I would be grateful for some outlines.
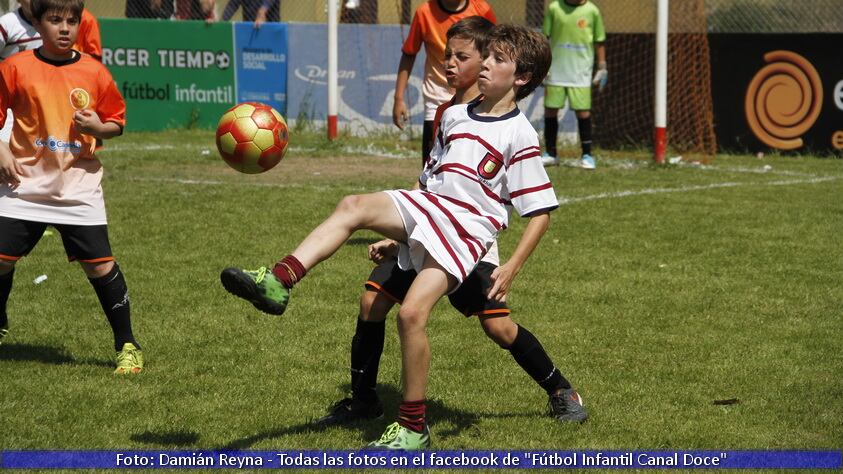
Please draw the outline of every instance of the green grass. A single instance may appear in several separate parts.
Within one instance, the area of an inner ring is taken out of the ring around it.
[[[432,356],[428,409],[436,449],[666,449],[841,448],[843,412],[843,240],[843,162],[836,158],[718,156],[710,166],[652,166],[642,154],[603,153],[596,172],[563,167],[548,170],[557,193],[563,198],[545,238],[515,282],[509,300],[515,320],[535,333],[561,370],[580,389],[592,418],[582,426],[562,425],[542,415],[547,398],[502,349],[486,338],[475,319],[466,320],[445,303],[438,305],[428,325]],[[256,267],[284,256],[348,194],[408,186],[417,174],[416,143],[380,137],[373,146],[352,136],[331,144],[313,134],[293,135],[293,149],[278,168],[259,176],[245,176],[228,169],[216,155],[210,132],[130,134],[111,141],[102,155],[112,244],[130,287],[135,332],[145,351],[147,368],[140,377],[112,377],[111,335],[94,294],[78,266],[66,263],[58,235],[48,236],[18,266],[9,307],[11,331],[0,349],[2,447],[8,449],[121,449],[126,448],[355,449],[380,435],[386,421],[318,432],[305,429],[305,423],[347,392],[349,350],[362,282],[371,268],[364,251],[376,234],[361,232],[299,285],[284,317],[266,317],[224,292],[217,279],[225,266]],[[379,387],[391,418],[400,398],[399,350],[394,323],[389,322]],[[501,235],[501,255],[510,255],[526,222],[513,217],[512,228]],[[410,158],[360,156],[361,149]],[[713,400],[738,398],[736,405],[717,406]],[[43,273],[50,278],[38,286],[32,280]]]

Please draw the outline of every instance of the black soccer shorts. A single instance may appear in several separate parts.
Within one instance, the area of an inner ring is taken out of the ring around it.
[[[0,259],[11,261],[16,261],[29,253],[38,243],[48,226],[52,226],[60,233],[65,251],[69,261],[78,261],[90,263],[96,263],[114,260],[109,242],[107,225],[84,226],[80,225],[52,224],[24,220],[0,216]]]
[[[452,306],[467,317],[475,315],[482,316],[504,316],[509,315],[510,311],[506,303],[487,298],[488,291],[493,285],[491,274],[497,266],[490,263],[481,261],[457,289],[448,296],[450,302]],[[373,270],[365,284],[366,289],[379,292],[399,304],[403,301],[417,273],[413,270],[402,270],[394,259],[380,264]]]

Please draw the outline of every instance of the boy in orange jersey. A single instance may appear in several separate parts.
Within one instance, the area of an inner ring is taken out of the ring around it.
[[[402,130],[410,116],[404,100],[405,92],[416,56],[424,44],[426,56],[422,90],[424,101],[424,119],[422,141],[422,161],[426,162],[429,157],[433,135],[433,122],[437,107],[451,99],[453,92],[450,88],[445,77],[444,52],[447,42],[446,33],[451,26],[460,20],[472,16],[481,16],[495,23],[496,17],[490,5],[484,0],[429,0],[418,7],[413,17],[408,35],[402,48],[402,56],[399,64],[394,95],[393,123]]]
[[[385,320],[392,307],[403,302],[417,273],[413,270],[401,270],[396,259],[399,243],[388,239],[369,245],[369,256],[378,265],[372,272],[365,284],[366,290],[360,299],[360,311],[352,343],[351,358],[351,378],[352,396],[334,403],[327,414],[313,423],[320,427],[343,425],[362,420],[377,418],[383,414],[383,408],[376,391],[377,376],[384,343]],[[587,414],[576,391],[553,363],[537,338],[529,331],[512,320],[506,302],[487,297],[494,283],[495,270],[499,267],[498,247],[495,242],[461,287],[448,296],[453,307],[467,317],[475,316],[488,337],[511,354],[514,359],[549,396],[549,414],[560,421],[585,422]],[[494,25],[483,17],[473,16],[461,20],[448,29],[445,55],[445,67],[448,84],[455,89],[454,98],[438,107],[433,126],[435,140],[443,112],[452,105],[465,104],[478,100],[481,96],[477,82],[483,60],[482,53],[486,36]]]
[[[102,44],[99,24],[96,18],[85,8],[81,15],[76,42],[74,49],[91,55],[96,59],[101,61],[102,55]]]
[[[143,369],[143,356],[132,332],[127,288],[124,277],[112,255],[108,238],[107,220],[101,184],[102,166],[95,154],[96,139],[108,139],[122,134],[125,121],[125,103],[107,69],[98,61],[73,49],[84,5],[83,0],[32,0],[33,23],[41,35],[43,44],[40,48],[15,55],[0,63],[0,121],[4,120],[7,107],[14,111],[14,126],[10,144],[0,143],[0,328],[4,337],[8,331],[6,308],[16,263],[36,245],[48,224],[59,230],[68,258],[79,261],[98,297],[113,331],[117,356],[116,374],[136,374]]]

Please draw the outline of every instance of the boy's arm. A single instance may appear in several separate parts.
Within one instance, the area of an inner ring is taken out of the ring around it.
[[[21,166],[15,158],[6,142],[0,140],[0,183],[8,184],[10,186],[14,189],[20,184],[19,176],[22,172]]]
[[[606,51],[604,42],[596,43],[595,48],[598,66],[597,71],[594,76],[593,81],[594,85],[598,86],[600,92],[606,85],[608,77],[608,72],[606,60]]]
[[[408,110],[404,101],[405,92],[414,63],[416,56],[402,52],[402,56],[399,65],[396,82],[394,99],[393,114],[393,122],[398,128],[403,130],[405,124],[409,117]]]
[[[108,139],[122,134],[123,130],[123,126],[111,121],[102,122],[96,112],[89,109],[74,111],[73,122],[79,132],[102,139]]]
[[[496,268],[493,272],[491,276],[494,283],[488,294],[488,298],[500,301],[504,301],[514,279],[536,247],[549,226],[550,217],[548,211],[544,211],[531,216],[522,236],[513,254],[508,261]]]

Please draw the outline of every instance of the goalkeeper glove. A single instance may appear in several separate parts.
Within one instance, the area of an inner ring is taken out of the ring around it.
[[[607,82],[608,76],[607,66],[605,62],[598,65],[598,70],[595,74],[593,80],[593,85],[598,86],[598,91],[601,92],[605,87]]]

